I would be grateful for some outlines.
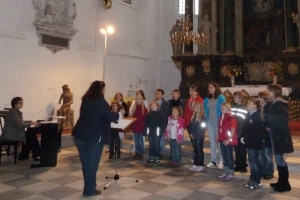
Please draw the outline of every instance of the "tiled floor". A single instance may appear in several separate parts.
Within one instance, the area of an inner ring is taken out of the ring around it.
[[[18,199],[27,200],[44,200],[62,199],[66,200],[87,199],[124,199],[133,200],[138,199],[151,200],[185,199],[190,200],[207,199],[211,200],[218,199],[287,199],[291,200],[300,198],[300,168],[299,149],[287,157],[291,170],[290,175],[290,182],[292,186],[292,192],[276,193],[268,186],[270,182],[277,181],[277,177],[269,181],[262,180],[262,188],[254,191],[251,191],[242,185],[249,178],[249,173],[246,174],[236,173],[234,180],[227,182],[218,179],[218,175],[223,172],[218,169],[205,169],[205,171],[198,173],[193,172],[188,169],[191,165],[187,157],[182,157],[182,166],[178,168],[172,168],[168,166],[168,159],[163,159],[160,164],[146,164],[146,159],[143,161],[133,161],[131,154],[128,150],[122,150],[121,158],[118,163],[118,173],[121,179],[117,181],[118,184],[112,185],[105,190],[102,188],[110,181],[105,179],[106,176],[114,176],[115,172],[115,165],[114,160],[108,160],[108,155],[104,153],[97,176],[98,184],[98,188],[102,190],[102,194],[95,197],[86,198],[82,197],[83,182],[80,162],[77,150],[74,146],[62,150],[59,154],[57,167],[51,168],[28,168],[33,160],[21,161],[15,165],[12,157],[3,157],[0,167],[0,200],[14,200]],[[299,138],[294,138],[295,147],[300,143]],[[137,183],[134,181],[136,178],[140,181]],[[121,178],[130,178],[131,180],[127,180]]]

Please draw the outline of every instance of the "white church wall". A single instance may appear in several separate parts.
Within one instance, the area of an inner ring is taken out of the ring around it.
[[[57,102],[62,92],[61,85],[68,84],[74,95],[74,103],[71,108],[75,110],[75,122],[77,118],[82,96],[92,81],[103,77],[103,54],[104,36],[99,33],[100,28],[112,24],[116,30],[114,34],[108,36],[105,78],[107,85],[106,98],[112,97],[118,90],[129,96],[139,89],[144,90],[148,100],[152,100],[154,96],[154,90],[159,87],[164,89],[167,95],[175,87],[179,87],[180,79],[180,73],[174,66],[170,58],[171,54],[171,46],[168,42],[168,34],[175,20],[168,15],[175,15],[175,6],[173,11],[168,6],[173,7],[171,0],[161,0],[157,1],[149,0],[141,1],[133,0],[133,5],[127,5],[119,1],[115,1],[111,10],[104,10],[97,0],[73,0],[76,4],[77,14],[74,24],[74,29],[79,30],[71,40],[70,50],[63,50],[55,54],[44,47],[38,45],[38,37],[33,23],[34,19],[34,10],[32,1],[22,0],[2,0],[0,6],[0,110],[15,96],[22,96],[25,102],[23,110],[25,119],[39,119],[49,114],[54,106],[58,108]],[[167,22],[171,18],[171,22]]]
[[[161,49],[161,52],[159,60],[161,67],[161,86],[165,92],[165,99],[170,99],[172,90],[178,88],[181,80],[181,74],[179,70],[175,66],[171,58],[172,54],[172,47],[170,41],[170,36],[169,32],[175,23],[178,17],[177,12],[177,5],[174,0],[161,0],[161,29],[160,31],[161,39],[159,48]]]
[[[75,118],[78,119],[78,112],[82,95],[86,90],[90,83],[94,80],[95,56],[95,38],[96,14],[97,9],[92,9],[98,4],[95,0],[79,1],[75,1],[77,5],[77,17],[74,23],[74,27],[78,31],[71,41],[70,50],[64,50],[54,54],[44,47],[38,46],[38,37],[33,23],[34,19],[34,10],[32,1],[21,0],[0,1],[0,72],[0,86],[1,90],[0,97],[0,109],[3,109],[6,104],[10,104],[11,99],[16,96],[22,96],[25,102],[23,110],[25,119],[37,120],[49,115],[54,106],[59,109],[57,102],[62,92],[61,85],[68,84],[71,90],[74,94],[74,103],[72,107],[75,111]]]

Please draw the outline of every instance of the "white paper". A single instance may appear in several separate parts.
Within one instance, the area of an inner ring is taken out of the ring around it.
[[[111,123],[111,128],[114,128],[123,129],[127,126],[133,121],[131,120],[125,119],[121,119],[117,124],[115,123]]]

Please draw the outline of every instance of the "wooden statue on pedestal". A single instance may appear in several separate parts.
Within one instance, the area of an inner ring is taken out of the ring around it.
[[[74,123],[74,110],[71,109],[70,105],[73,104],[73,94],[70,90],[67,84],[62,86],[63,92],[61,95],[58,103],[61,104],[61,101],[63,101],[63,103],[61,107],[57,110],[57,116],[62,116],[66,118],[62,120],[62,126],[63,130],[69,130],[73,129]]]

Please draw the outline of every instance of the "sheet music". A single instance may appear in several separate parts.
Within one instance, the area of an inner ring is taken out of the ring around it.
[[[114,128],[123,129],[127,126],[132,122],[132,120],[126,119],[121,119],[117,124],[115,123],[111,123],[111,128]]]

